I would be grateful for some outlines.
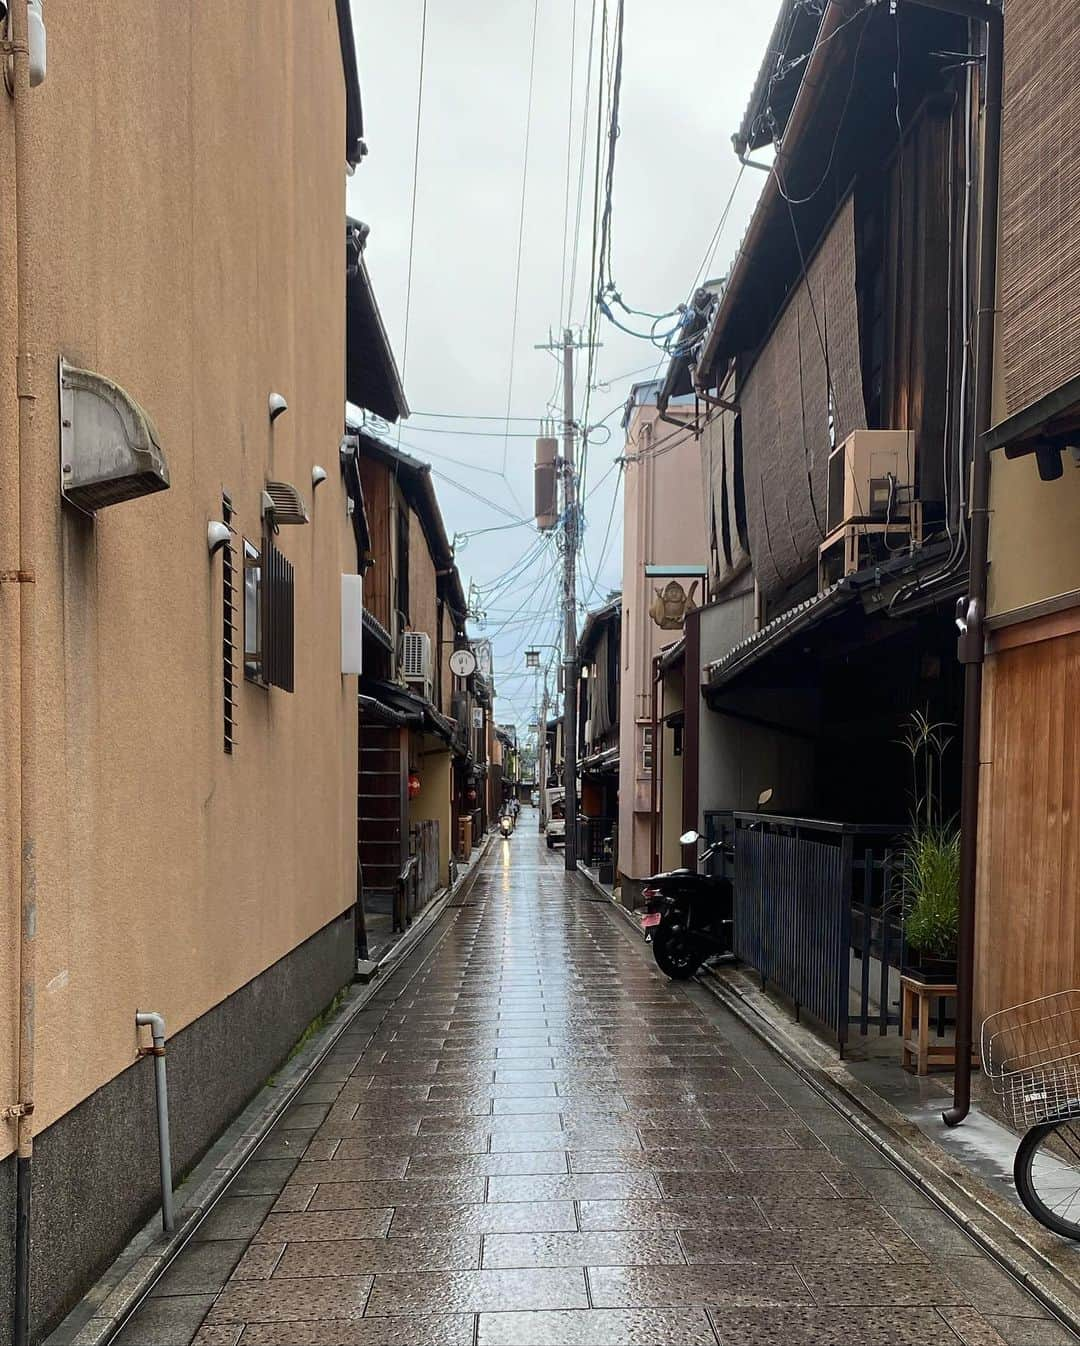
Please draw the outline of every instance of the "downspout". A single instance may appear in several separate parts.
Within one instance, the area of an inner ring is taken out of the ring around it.
[[[660,669],[660,655],[652,657],[651,666],[651,713],[652,765],[650,785],[651,804],[650,813],[650,860],[653,874],[658,873],[661,869],[658,844],[658,812],[660,805],[660,788],[659,775],[661,758],[659,739],[658,690],[662,676]]]
[[[972,438],[972,479],[969,593],[959,606],[957,624],[960,629],[959,657],[964,666],[964,698],[961,812],[961,840],[957,978],[956,1056],[953,1107],[942,1114],[947,1125],[954,1126],[965,1120],[970,1108],[980,773],[982,678],[985,649],[984,621],[987,589],[990,457],[981,440],[991,424],[996,306],[998,225],[1004,37],[1004,20],[1000,7],[982,0],[913,0],[921,6],[986,24],[987,40],[984,98],[985,110],[977,338],[975,414]]]
[[[701,608],[696,608],[687,614],[685,623],[684,674],[683,812],[682,825],[684,831],[697,831],[699,820],[701,692],[701,635],[700,630]],[[692,852],[696,863],[696,844]]]
[[[29,333],[32,304],[32,275],[27,244],[31,226],[28,192],[32,139],[27,0],[17,0],[10,6],[8,50],[13,58],[14,166],[15,171],[17,396],[18,402],[18,572],[0,577],[17,583],[19,596],[20,752],[19,774],[20,844],[19,872],[20,916],[17,1102],[3,1111],[16,1124],[16,1205],[13,1346],[29,1346],[30,1330],[31,1195],[35,1069],[35,982],[37,774],[36,710],[33,491],[35,476],[31,459],[34,399]]]

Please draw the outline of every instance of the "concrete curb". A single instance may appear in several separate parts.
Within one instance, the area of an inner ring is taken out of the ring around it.
[[[886,1102],[857,1081],[841,1064],[824,1068],[746,998],[728,978],[707,968],[696,981],[830,1104],[870,1143],[1062,1324],[1080,1339],[1080,1285],[1059,1268],[1025,1236],[1023,1228],[1009,1220],[996,1195],[978,1177],[945,1154],[934,1154],[934,1142]]]
[[[166,1239],[160,1231],[160,1213],[156,1213],[73,1310],[43,1342],[41,1346],[106,1346],[120,1331],[189,1242],[272,1129],[359,1014],[380,991],[388,975],[397,970],[419,947],[448,909],[472,890],[495,835],[489,832],[467,872],[433,902],[378,964],[379,974],[366,983],[352,983],[344,1008],[279,1073],[275,1086],[265,1086],[210,1149],[177,1192],[177,1230]]]

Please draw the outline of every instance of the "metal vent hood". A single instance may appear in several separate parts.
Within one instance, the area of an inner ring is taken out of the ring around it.
[[[123,388],[103,375],[69,365],[61,358],[59,362],[61,489],[64,498],[82,510],[91,512],[124,501],[167,489],[170,483],[166,459],[151,418]]]

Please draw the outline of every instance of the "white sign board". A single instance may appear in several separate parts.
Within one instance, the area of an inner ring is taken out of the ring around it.
[[[341,580],[341,674],[362,674],[363,614],[363,576],[356,574],[342,574]]]

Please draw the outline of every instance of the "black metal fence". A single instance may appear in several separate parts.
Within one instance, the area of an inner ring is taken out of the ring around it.
[[[832,1031],[842,1050],[853,1022],[865,1036],[873,1023],[882,1034],[899,1019],[892,1006],[891,972],[900,966],[903,956],[896,849],[904,827],[855,825],[751,813],[706,816],[707,829],[715,836],[726,825],[734,834],[734,942],[736,954],[760,973],[763,986],[770,984]]]

